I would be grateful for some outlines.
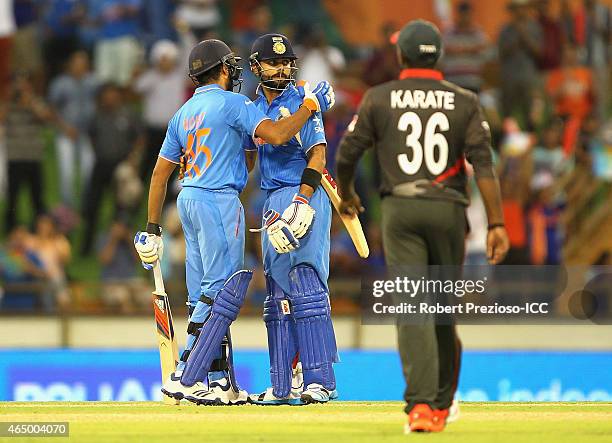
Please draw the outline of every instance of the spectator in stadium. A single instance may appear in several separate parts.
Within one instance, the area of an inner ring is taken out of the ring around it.
[[[538,61],[538,67],[543,71],[551,71],[559,68],[561,64],[561,59],[563,51],[564,40],[563,29],[559,20],[553,16],[551,9],[551,4],[550,0],[536,0],[537,19],[542,31],[542,39],[543,37],[542,49]]]
[[[26,75],[18,75],[14,81],[10,101],[5,110],[5,117],[0,116],[0,121],[4,120],[6,131],[5,139],[8,167],[8,198],[5,217],[5,231],[11,231],[15,224],[17,215],[17,200],[23,185],[28,185],[33,211],[36,218],[46,210],[43,201],[43,164],[45,144],[43,137],[43,132],[46,127],[53,119],[53,113],[42,98],[36,95],[31,78]]]
[[[36,231],[32,238],[32,248],[39,256],[44,268],[48,281],[43,299],[44,306],[47,311],[51,311],[55,308],[65,309],[70,306],[70,296],[67,284],[66,268],[71,258],[71,247],[67,238],[58,231],[55,220],[49,215],[43,214],[38,217],[36,224]]]
[[[257,0],[254,2],[233,2],[233,12],[237,17],[231,17],[243,23],[238,23],[239,28],[236,32],[234,40],[237,44],[236,52],[243,58],[241,65],[243,69],[242,77],[244,81],[240,92],[252,98],[256,98],[256,90],[259,84],[259,79],[251,72],[249,58],[253,41],[262,35],[273,32],[272,25],[272,15],[269,6]]]
[[[554,178],[560,177],[571,165],[569,160],[564,154],[562,145],[563,123],[558,120],[551,122],[543,129],[540,143],[534,147],[531,153],[533,160],[534,175],[545,173]]]
[[[568,44],[563,51],[563,63],[561,67],[551,72],[547,78],[546,87],[548,93],[553,100],[556,114],[561,117],[582,119],[591,112],[593,102],[595,98],[595,94],[591,70],[579,64],[576,49]]]
[[[188,78],[184,69],[184,65],[179,63],[180,50],[176,44],[168,40],[160,40],[154,44],[150,55],[152,67],[137,78],[134,83],[134,89],[143,98],[143,121],[146,126],[146,146],[140,168],[140,176],[144,179],[146,174],[150,174],[153,169],[166,134],[167,123],[184,102]]]
[[[95,99],[98,81],[90,69],[89,55],[83,50],[72,53],[70,57],[64,73],[52,80],[49,90],[49,101],[61,123],[60,128],[55,138],[55,144],[58,161],[61,199],[65,206],[76,208],[75,185],[75,175],[80,184],[88,183],[94,161],[94,156],[88,130],[95,116]],[[75,174],[78,166],[79,175]]]
[[[444,55],[442,61],[442,69],[447,80],[460,86],[478,93],[482,84],[482,69],[486,60],[488,43],[487,38],[483,31],[474,23],[471,2],[463,1],[457,5],[456,22],[443,36],[444,46]]]
[[[525,210],[530,193],[530,182],[533,170],[532,157],[530,153],[534,143],[534,136],[521,130],[516,121],[507,118],[504,122],[504,134],[501,144],[501,153],[497,168],[500,180],[504,218],[511,246],[503,264],[525,265],[529,263]]]
[[[537,265],[555,265],[560,263],[562,242],[559,219],[564,205],[555,197],[555,185],[553,175],[546,171],[537,172],[531,181],[531,188],[534,195],[527,214],[527,224],[529,235],[529,243],[530,263]]]
[[[133,236],[132,231],[124,217],[118,216],[111,225],[110,230],[98,239],[98,258],[102,267],[101,272],[101,298],[105,304],[121,313],[132,313],[137,305],[143,306],[149,303],[149,293],[143,285],[143,281],[137,274],[138,255],[133,247]],[[142,299],[145,294],[146,300]]]
[[[48,278],[38,253],[30,247],[30,242],[31,235],[24,226],[20,225],[12,229],[8,235],[6,244],[0,248],[0,275],[5,291],[0,307],[5,310],[18,309],[33,309],[37,306],[38,297],[42,288],[38,283],[44,283]]]
[[[398,27],[392,23],[386,23],[381,27],[380,34],[381,41],[378,46],[364,64],[363,75],[363,79],[368,86],[373,86],[396,79],[399,71],[395,46],[390,41],[391,36]]]
[[[86,255],[91,252],[97,225],[100,204],[105,191],[111,190],[116,167],[134,149],[139,149],[142,143],[142,132],[140,122],[137,116],[124,102],[122,90],[117,84],[107,83],[101,87],[98,93],[98,102],[97,113],[90,130],[91,137],[96,159],[90,181],[88,185],[83,207],[84,227],[84,235],[81,252]]]
[[[562,67],[550,73],[547,80],[546,88],[553,101],[556,114],[564,119],[565,123],[563,143],[565,153],[569,155],[574,149],[584,118],[592,112],[595,99],[606,101],[605,97],[595,94],[595,89],[592,72],[589,68],[578,64],[577,53],[575,49],[568,45],[564,50]]]
[[[612,13],[609,7],[596,0],[583,0],[582,4],[571,19],[571,41],[578,46],[581,58],[581,62],[592,69],[597,92],[602,99],[597,104],[597,113],[600,118],[604,118],[607,114],[607,107],[610,101],[608,93],[609,77],[610,47],[612,40]]]
[[[140,160],[140,151],[141,145],[137,145],[136,149],[133,149],[126,158],[119,163],[115,169],[113,178],[115,199],[115,207],[116,211],[126,215],[126,217],[130,217],[136,214],[142,204],[145,187],[140,177],[138,168]],[[167,192],[171,192],[170,188]]]
[[[322,81],[326,80],[333,84],[336,80],[337,74],[345,68],[346,62],[343,54],[341,50],[327,43],[325,33],[321,27],[313,25],[305,38],[303,46],[297,49],[299,70],[297,79],[311,82],[309,83],[315,85]]]
[[[143,11],[142,23],[143,39],[147,52],[151,49],[155,42],[162,40],[171,40],[177,37],[173,19],[177,3],[173,0],[146,0],[146,6]]]
[[[94,60],[96,76],[102,81],[114,82],[121,86],[126,86],[131,80],[134,67],[142,60],[142,48],[139,42],[139,16],[141,12],[142,0],[90,0],[90,17],[98,26],[99,33],[94,50],[95,56]]]
[[[205,39],[207,35],[217,27],[222,19],[217,4],[217,0],[180,0],[174,16],[178,20],[187,23],[191,31],[198,41]]]
[[[44,73],[42,67],[42,59],[41,48],[39,43],[38,26],[38,18],[40,6],[35,0],[14,0],[14,13],[17,29],[13,37],[13,45],[11,57],[12,67],[13,72],[19,71],[27,74],[32,78],[37,92],[41,93],[43,88],[44,80]]]
[[[10,67],[11,54],[13,42],[13,37],[16,30],[13,9],[13,0],[0,1],[0,104],[7,99],[10,89],[10,76],[11,72]]]
[[[79,34],[79,29],[85,18],[86,14],[85,4],[83,2],[71,0],[49,0],[44,11],[42,32],[43,42],[43,54],[45,70],[49,78],[54,78],[62,72],[65,64],[73,52],[77,51],[80,45]]]
[[[502,113],[504,117],[509,117],[516,113],[522,127],[532,131],[534,125],[531,119],[531,110],[534,92],[539,83],[539,75],[537,65],[537,61],[540,56],[542,48],[542,33],[539,24],[530,17],[530,0],[511,0],[508,4],[508,10],[511,16],[510,22],[505,25],[499,34],[498,41],[501,76]],[[520,95],[516,91],[521,91]]]

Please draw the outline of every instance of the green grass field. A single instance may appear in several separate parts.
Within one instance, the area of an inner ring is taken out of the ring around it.
[[[473,443],[488,442],[573,442],[612,442],[612,403],[520,403],[461,403],[461,418],[439,434],[419,434],[403,435],[404,416],[400,402],[338,402],[328,405],[315,405],[300,407],[265,407],[248,405],[239,407],[205,407],[188,404],[177,406],[165,406],[157,403],[25,403],[5,402],[0,404],[0,421],[66,421],[70,423],[70,441],[97,442],[139,441],[154,442],[192,441],[197,442],[287,442],[296,441],[309,443],[330,442],[396,442],[410,440],[433,442]],[[12,437],[0,440],[9,442],[36,441],[31,438]],[[68,438],[56,438],[51,441],[68,440]]]

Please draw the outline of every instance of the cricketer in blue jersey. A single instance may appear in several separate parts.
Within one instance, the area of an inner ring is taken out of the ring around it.
[[[247,393],[239,388],[234,376],[231,340],[229,325],[236,319],[245,297],[253,271],[243,270],[244,238],[244,212],[238,196],[247,181],[247,157],[256,155],[242,150],[243,136],[262,138],[281,145],[295,135],[312,114],[330,109],[334,101],[333,89],[324,81],[313,92],[305,91],[301,105],[292,118],[277,122],[272,121],[246,97],[231,91],[241,80],[241,70],[234,55],[226,44],[218,40],[204,40],[192,49],[189,59],[189,73],[197,88],[193,96],[177,112],[171,120],[152,176],[149,194],[147,230],[136,234],[135,245],[145,268],[149,269],[162,257],[163,245],[159,222],[168,180],[181,158],[185,161],[183,188],[176,201],[186,241],[186,280],[188,293],[189,317],[186,346],[175,372],[164,383],[161,392],[176,399],[186,399],[198,404],[225,405],[247,403]],[[297,242],[286,221],[278,220],[266,227],[279,244],[286,248]]]
[[[253,403],[265,405],[281,404],[324,403],[337,397],[333,365],[338,359],[328,294],[331,205],[329,198],[319,185],[324,167],[326,142],[321,113],[315,113],[296,135],[285,144],[276,144],[244,137],[246,150],[258,147],[261,175],[261,187],[267,194],[264,210],[264,219],[280,217],[287,221],[299,243],[290,247],[288,251],[279,248],[266,231],[262,236],[263,258],[268,294],[264,304],[264,318],[268,334],[272,387],[260,394],[249,396]],[[251,70],[261,79],[255,106],[273,120],[282,120],[298,111],[301,100],[299,90],[294,83],[296,58],[288,38],[279,34],[266,34],[255,41],[250,59]]]

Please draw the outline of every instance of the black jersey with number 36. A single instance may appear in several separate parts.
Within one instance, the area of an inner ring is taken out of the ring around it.
[[[441,74],[436,70],[409,69],[402,71],[399,80],[391,81],[372,88],[366,92],[358,112],[349,126],[338,150],[338,164],[355,164],[366,149],[374,148],[382,175],[381,194],[386,195],[392,194],[412,197],[446,199],[468,204],[464,158],[473,166],[476,178],[494,176],[489,126],[484,117],[476,95],[442,79]]]

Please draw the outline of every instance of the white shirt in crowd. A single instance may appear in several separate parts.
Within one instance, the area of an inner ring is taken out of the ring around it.
[[[13,0],[0,0],[0,38],[4,38],[13,35],[16,29],[13,10]]]
[[[345,58],[342,53],[338,48],[331,46],[309,49],[298,53],[299,58],[298,63],[299,68],[298,75],[298,80],[303,80],[308,81],[313,89],[320,81],[326,80],[333,84],[335,79],[334,70],[340,70],[344,68],[346,64]]]
[[[183,69],[179,68],[167,73],[163,73],[156,69],[152,68],[139,77],[135,84],[135,89],[142,96],[144,104],[143,111],[143,115],[144,121],[147,126],[158,128],[165,128],[168,122],[185,101],[185,73]]]

